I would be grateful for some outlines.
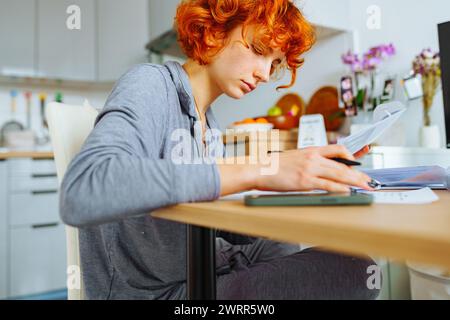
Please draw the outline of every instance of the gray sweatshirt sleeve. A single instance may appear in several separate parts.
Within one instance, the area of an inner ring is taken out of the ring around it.
[[[94,129],[88,137],[81,151],[70,164],[61,185],[60,196],[60,213],[62,221],[69,225],[80,227],[111,222],[145,214],[162,207],[180,203],[216,200],[220,194],[220,178],[216,164],[175,164],[169,159],[162,159],[158,156],[163,140],[168,113],[167,85],[164,77],[158,68],[149,64],[136,66],[119,80],[109,97],[104,108],[96,119]]]

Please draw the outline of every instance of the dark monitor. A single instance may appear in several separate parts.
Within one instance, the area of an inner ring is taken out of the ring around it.
[[[450,148],[450,22],[439,24],[438,28],[439,32],[440,52],[441,61],[442,77],[442,82],[444,105],[445,120],[446,134],[446,141],[447,148]]]

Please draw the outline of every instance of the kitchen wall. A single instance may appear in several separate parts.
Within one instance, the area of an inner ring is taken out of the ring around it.
[[[443,0],[431,0],[424,2],[401,0],[392,1],[384,0],[350,0],[350,21],[349,25],[357,31],[357,42],[351,33],[344,33],[329,37],[318,42],[312,50],[306,54],[304,66],[300,69],[297,82],[293,88],[279,92],[275,90],[277,86],[288,83],[291,76],[288,72],[282,80],[264,85],[255,92],[238,101],[225,97],[219,98],[212,106],[223,130],[233,122],[244,118],[262,115],[284,94],[290,92],[299,93],[307,102],[318,87],[326,85],[337,85],[340,76],[348,71],[342,64],[340,58],[341,54],[355,45],[362,51],[366,51],[369,47],[383,43],[391,42],[395,44],[399,53],[384,65],[383,72],[397,75],[401,77],[409,71],[412,59],[422,48],[429,47],[438,50],[437,23],[450,20],[450,2]],[[421,124],[421,114],[422,110],[420,101],[414,101],[408,105],[409,110],[400,125],[396,127],[397,131],[391,134],[398,138],[388,142],[401,144],[403,141],[408,146],[418,146],[418,131]],[[94,107],[102,107],[110,91],[104,90],[63,90],[66,103],[81,104],[86,97]],[[0,124],[10,119],[10,100],[9,96],[10,86],[0,85]],[[369,30],[366,25],[368,17],[366,10],[370,5],[377,5],[381,10],[381,30]],[[435,99],[435,105],[432,110],[432,118],[434,122],[440,125],[442,132],[442,141],[444,141],[443,105],[441,91]],[[40,120],[37,96],[40,90],[33,89],[33,126],[38,126]],[[18,118],[25,120],[25,102],[21,95],[18,99]],[[401,88],[397,88],[397,99],[405,101]],[[53,97],[55,89],[49,90],[49,99]]]
[[[439,47],[437,28],[438,23],[450,21],[450,2],[445,0],[412,1],[402,0],[391,1],[387,0],[351,0],[351,12],[352,26],[359,32],[359,46],[361,51],[366,51],[369,47],[383,43],[393,43],[397,48],[397,55],[385,64],[383,71],[402,76],[410,71],[412,59],[423,49],[428,47],[437,51]],[[418,134],[422,117],[422,105],[420,99],[409,103],[407,113],[401,121],[401,126],[406,130],[405,137],[407,146],[418,146]],[[445,133],[442,91],[439,91],[435,99],[431,114],[432,122],[440,126],[442,136],[441,140],[444,144]],[[381,14],[381,29],[370,30],[367,26],[368,15],[366,11],[372,5],[378,6]],[[400,101],[405,99],[401,88],[397,88],[397,97]]]
[[[397,48],[397,55],[383,65],[382,74],[397,75],[399,79],[409,72],[413,58],[424,48],[430,47],[437,51],[439,47],[438,43],[437,24],[450,20],[450,2],[443,0],[416,1],[398,0],[393,1],[385,0],[351,0],[350,27],[356,31],[356,36],[349,34],[342,34],[318,42],[311,52],[305,55],[306,61],[299,73],[299,78],[294,87],[288,90],[300,94],[307,102],[316,89],[324,85],[337,85],[340,76],[349,71],[341,64],[340,55],[354,46],[362,52],[373,46],[384,43],[394,43]],[[273,90],[281,83],[286,83],[289,79],[288,75],[283,81],[267,85],[238,102],[226,97],[221,97],[214,105],[214,110],[221,123],[223,129],[229,124],[244,117],[261,115],[285,93],[278,93]],[[407,104],[402,89],[398,86],[396,92],[396,99],[404,102],[408,107],[407,113],[399,125],[382,140],[387,145],[395,145],[418,146],[418,134],[422,116],[422,107],[420,99]],[[442,93],[440,90],[435,99],[435,103],[432,110],[432,121],[440,126],[442,135],[442,144],[445,140],[444,120]],[[367,10],[371,5],[377,5],[381,10],[381,30],[370,30],[367,26],[368,15]],[[359,122],[360,118],[354,121]]]

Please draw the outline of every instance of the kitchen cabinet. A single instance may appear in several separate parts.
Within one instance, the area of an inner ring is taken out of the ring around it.
[[[155,1],[143,0],[134,0],[130,2],[115,0],[0,0],[0,42],[2,46],[0,53],[0,75],[26,76],[62,80],[110,82],[115,81],[133,65],[147,61],[147,53],[145,46],[149,39],[149,3]],[[66,10],[72,5],[80,7],[80,29],[69,30],[66,23],[73,13]],[[166,6],[165,2],[156,5]]]
[[[66,288],[66,252],[65,229],[59,217],[58,182],[56,176],[56,167],[53,159],[12,158],[0,162],[0,285],[0,298],[17,297],[47,292]]]
[[[149,2],[156,2],[145,0],[134,0],[131,2],[120,0],[98,0],[98,81],[115,81],[132,66],[139,63],[147,62],[147,53],[145,46],[149,39]],[[157,1],[159,5],[166,3]]]
[[[55,222],[41,225],[32,225],[21,227],[11,229],[11,246],[9,264],[10,270],[9,283],[10,289],[9,296],[16,297],[46,292],[61,289],[65,287],[66,276],[65,269],[66,271],[65,241],[63,241],[65,236],[65,231],[64,227],[61,223]]]
[[[7,279],[8,243],[8,238],[7,203],[7,168],[6,161],[0,159],[0,299],[4,299],[7,295]]]
[[[88,0],[39,0],[37,4],[38,24],[37,62],[38,74],[42,77],[57,79],[92,81],[96,80],[96,25],[95,21],[96,17],[96,1]],[[77,5],[80,9],[80,29],[71,30],[66,26],[66,22],[71,14],[66,13],[67,8],[72,5]]]
[[[0,54],[0,74],[10,74],[28,76],[34,75],[35,65],[35,26],[36,20],[35,18],[36,0],[0,0],[0,41],[1,45]]]

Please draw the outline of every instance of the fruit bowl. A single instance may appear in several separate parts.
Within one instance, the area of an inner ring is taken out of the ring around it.
[[[270,123],[246,123],[242,124],[235,124],[229,127],[229,128],[234,130],[237,132],[243,132],[268,131],[272,130],[274,127],[274,125]]]

